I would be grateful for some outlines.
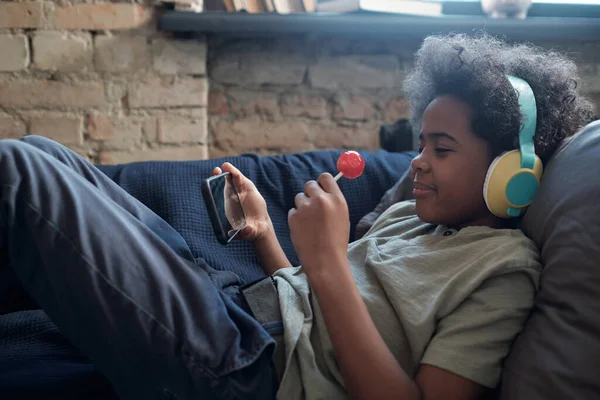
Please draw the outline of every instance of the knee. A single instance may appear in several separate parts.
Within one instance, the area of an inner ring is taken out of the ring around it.
[[[27,144],[20,140],[12,139],[5,139],[0,141],[0,155],[6,155],[11,156],[19,159],[18,155],[25,155],[29,154],[35,150],[35,149]]]
[[[19,140],[46,152],[53,149],[60,147],[60,144],[52,140],[42,136],[36,135],[29,135],[21,138]]]

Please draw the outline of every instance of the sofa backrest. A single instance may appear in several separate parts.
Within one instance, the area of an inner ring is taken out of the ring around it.
[[[600,398],[600,277],[600,121],[588,126],[564,145],[547,164],[538,195],[524,216],[522,228],[539,246],[544,267],[534,309],[523,331],[516,340],[506,362],[499,398],[509,400],[583,400]]]
[[[252,246],[248,243],[236,241],[226,246],[219,244],[212,230],[201,192],[201,181],[210,176],[212,169],[226,161],[231,162],[253,181],[264,196],[280,242],[293,265],[298,263],[289,235],[287,213],[294,205],[294,195],[304,190],[304,185],[308,180],[315,179],[323,172],[337,173],[336,164],[341,151],[311,151],[298,154],[259,157],[251,154],[209,160],[177,162],[153,161],[111,166],[97,166],[105,173],[131,194],[145,204],[175,228],[184,238],[195,258],[202,258],[215,269],[235,271],[245,283],[264,276]],[[350,241],[354,239],[355,228],[359,219],[374,209],[387,189],[391,187],[407,169],[414,153],[393,153],[380,150],[375,152],[362,152],[366,165],[363,175],[353,180],[342,178],[338,182],[349,204],[351,227]]]

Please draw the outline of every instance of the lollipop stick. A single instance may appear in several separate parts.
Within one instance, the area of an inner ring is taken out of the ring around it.
[[[336,181],[336,182],[343,176],[342,172],[340,172],[334,177],[334,181]]]

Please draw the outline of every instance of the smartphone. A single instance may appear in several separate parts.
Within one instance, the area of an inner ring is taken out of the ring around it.
[[[219,175],[213,176],[202,181],[202,193],[215,235],[220,243],[224,245],[228,244],[246,225],[246,219],[237,188],[233,179],[229,172],[225,172]]]

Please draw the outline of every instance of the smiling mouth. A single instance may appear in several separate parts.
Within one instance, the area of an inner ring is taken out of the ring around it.
[[[415,189],[428,190],[435,190],[435,187],[427,185],[417,181],[413,181],[413,186]]]
[[[436,189],[434,187],[420,183],[415,181],[413,184],[414,189],[413,190],[413,195],[416,197],[420,197],[425,196],[429,194],[434,193]]]

